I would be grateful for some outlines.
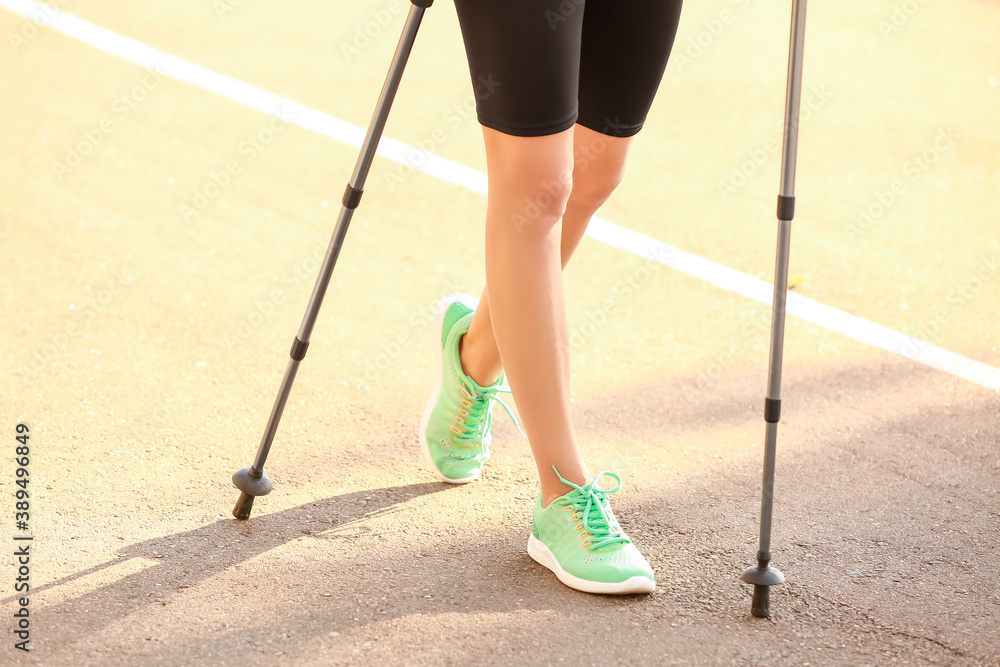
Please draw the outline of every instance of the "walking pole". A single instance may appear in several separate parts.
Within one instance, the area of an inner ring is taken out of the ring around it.
[[[310,337],[352,217],[361,200],[364,185],[424,12],[434,0],[411,0],[412,4],[405,25],[365,138],[351,179],[343,196],[343,206],[300,327],[291,347],[289,360],[253,463],[250,467],[238,470],[232,478],[234,484],[241,492],[232,514],[238,519],[249,519],[255,496],[265,495],[271,491],[273,485],[263,469],[300,363],[304,357],[310,341]]]
[[[742,581],[754,585],[751,612],[753,616],[765,618],[770,616],[769,586],[784,583],[784,576],[779,570],[769,565],[771,558],[770,548],[777,432],[780,415],[780,391],[791,225],[794,214],[794,191],[806,10],[807,0],[793,0],[786,94],[780,192],[778,197],[777,214],[779,224],[773,298],[768,385],[764,413],[766,425],[759,540],[759,548],[756,555],[757,565],[746,570],[742,576]]]

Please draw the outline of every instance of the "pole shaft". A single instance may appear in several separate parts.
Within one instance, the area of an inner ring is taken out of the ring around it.
[[[766,554],[770,552],[771,528],[773,505],[774,479],[776,457],[777,423],[766,423],[764,467],[763,473],[759,540],[759,552]]]
[[[338,220],[296,337],[300,352],[293,346],[292,357],[289,361],[284,374],[250,471],[251,476],[259,477],[262,473],[265,462],[275,435],[305,349],[302,345],[308,343],[351,221],[369,172],[394,99],[426,7],[412,4],[404,28],[383,86],[347,190]]]
[[[792,209],[780,206],[781,198],[794,199],[795,178],[802,79],[804,39],[807,0],[793,0],[787,77],[779,206],[779,222],[775,268],[767,394],[768,406],[775,405],[778,409],[767,416],[762,487],[758,560],[766,567],[770,557],[777,436],[780,409],[781,381],[790,246]]]
[[[782,169],[780,192],[781,196],[794,196],[800,106],[802,82],[803,52],[807,1],[803,0],[794,0],[791,26],[790,43],[786,88],[785,121],[783,138]]]
[[[353,191],[362,192],[372,163],[417,32],[425,9],[412,4],[404,28],[361,149],[349,186]],[[309,342],[314,325],[355,208],[344,205],[333,236],[297,336],[301,342]]]
[[[254,477],[259,477],[267,457],[285,406],[287,402],[300,360],[289,359],[270,415],[259,445],[250,474]]]
[[[768,398],[775,401],[780,400],[780,392],[783,356],[783,347],[787,294],[788,268],[790,253],[791,220],[779,220],[772,301],[772,315],[767,393]]]

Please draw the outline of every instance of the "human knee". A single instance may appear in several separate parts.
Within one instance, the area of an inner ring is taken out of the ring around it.
[[[572,189],[572,178],[568,170],[560,172],[554,171],[539,175],[530,181],[523,190],[520,200],[512,215],[512,220],[518,231],[527,232],[547,233],[559,222],[565,211]]]
[[[595,212],[613,193],[623,180],[624,169],[617,166],[610,168],[597,168],[593,165],[588,169],[574,173],[573,186],[567,206],[577,210],[584,210],[590,213]]]

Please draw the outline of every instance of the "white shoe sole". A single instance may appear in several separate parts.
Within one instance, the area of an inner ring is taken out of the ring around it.
[[[430,324],[430,330],[433,354],[437,376],[431,396],[425,408],[419,428],[419,434],[421,446],[425,459],[431,470],[440,481],[452,484],[463,484],[471,482],[478,478],[479,474],[459,479],[448,478],[440,472],[432,459],[426,435],[429,422],[440,396],[443,384],[442,328],[445,315],[449,307],[458,301],[475,310],[478,305],[478,300],[466,294],[452,294],[439,301],[432,312],[432,320]]]
[[[549,548],[532,534],[529,538],[527,549],[528,554],[537,562],[552,571],[562,583],[571,588],[584,592],[598,594],[627,594],[650,593],[655,590],[655,582],[644,576],[634,576],[622,582],[614,583],[597,582],[582,579],[566,572],[559,564],[554,555]]]

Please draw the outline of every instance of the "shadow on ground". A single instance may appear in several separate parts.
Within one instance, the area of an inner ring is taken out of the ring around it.
[[[788,585],[774,590],[772,622],[749,618],[749,589],[737,580],[754,555],[759,466],[756,455],[738,458],[729,465],[626,495],[620,504],[623,524],[655,565],[659,587],[653,595],[621,598],[590,596],[567,589],[525,555],[523,528],[499,525],[493,531],[441,535],[418,547],[384,527],[396,523],[434,525],[434,518],[403,505],[427,495],[431,505],[446,503],[446,484],[428,483],[350,493],[238,522],[231,519],[121,549],[120,557],[151,559],[158,564],[40,612],[59,619],[60,653],[88,648],[95,660],[144,655],[172,665],[191,660],[228,664],[261,661],[279,651],[297,663],[530,662],[536,654],[586,660],[594,642],[613,641],[621,652],[613,661],[767,664],[780,661],[858,664],[890,660],[988,664],[1000,658],[1000,594],[995,580],[998,504],[997,399],[993,393],[953,384],[928,370],[900,361],[876,369],[850,368],[790,379],[786,396],[800,396],[779,459],[774,562],[788,575]],[[219,610],[196,607],[207,620],[193,626],[178,621],[181,611],[206,599],[189,600],[189,587],[215,596],[211,579],[232,569],[247,580],[235,608],[255,611],[235,615],[232,600],[219,602]],[[652,411],[671,390],[663,386],[590,399],[579,406],[587,429],[604,428],[585,414],[626,409]],[[706,407],[675,404],[669,419],[686,430],[721,419],[758,421],[722,401]],[[108,632],[143,614],[163,618],[141,647],[122,645]],[[267,553],[301,538],[313,541],[320,558],[299,558],[293,571]],[[254,592],[258,580],[286,582],[290,597],[260,599]],[[906,387],[936,381],[943,386],[914,403]],[[718,390],[727,397],[739,392],[737,379]],[[100,570],[98,566],[51,584],[55,586]],[[349,550],[322,547],[340,541],[349,542]],[[839,431],[825,426],[851,417]],[[485,481],[477,493],[496,495]],[[103,609],[99,617],[84,612],[92,606]]]

